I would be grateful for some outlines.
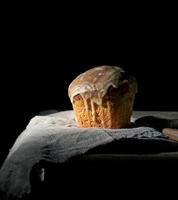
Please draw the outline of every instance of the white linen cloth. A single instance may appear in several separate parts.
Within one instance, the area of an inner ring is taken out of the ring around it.
[[[135,138],[142,139],[157,138],[164,137],[161,133],[152,128],[144,127],[135,128],[115,129],[84,128],[78,128],[75,119],[73,111],[65,111],[45,116],[34,116],[29,123],[26,128],[19,136],[10,151],[6,159],[1,168],[0,173],[0,190],[4,192],[7,196],[21,197],[25,194],[31,192],[31,187],[29,179],[31,171],[33,166],[41,160],[44,160],[55,163],[60,163],[64,162],[70,158],[74,156],[84,154],[89,150],[97,146],[112,142],[114,140],[118,140],[122,138]]]

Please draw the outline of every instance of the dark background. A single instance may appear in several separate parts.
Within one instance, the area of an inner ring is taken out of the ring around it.
[[[23,13],[15,13],[11,15],[6,14],[3,28],[2,47],[1,93],[2,119],[1,146],[0,161],[4,159],[19,133],[23,131],[31,118],[36,115],[41,111],[50,109],[61,110],[72,109],[71,105],[67,92],[68,86],[73,79],[79,74],[92,67],[100,65],[117,65],[122,67],[136,76],[139,84],[139,90],[136,97],[134,109],[139,110],[178,111],[177,84],[177,41],[176,28],[172,21],[168,21],[158,18],[151,19],[150,15],[142,20],[142,17],[135,16],[136,18],[131,17],[123,19],[118,16],[118,11],[113,11],[113,20],[109,20],[107,15],[103,13],[99,19],[94,18],[90,11],[87,18],[81,19],[85,12],[84,9],[82,15],[74,15],[67,17],[59,12],[51,15],[47,12],[43,15],[39,15],[34,17],[34,13],[30,12],[26,14],[24,9]]]

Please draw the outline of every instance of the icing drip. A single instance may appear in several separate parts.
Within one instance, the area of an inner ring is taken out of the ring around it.
[[[102,108],[102,115],[101,122],[103,129],[104,127],[104,119],[103,121],[104,117],[104,110]]]
[[[85,106],[86,112],[88,116],[87,116],[89,119],[89,108],[87,100],[83,94],[81,92],[81,96],[83,100]],[[83,114],[85,112],[83,109]],[[91,127],[91,123],[90,121],[90,125]]]
[[[107,104],[108,113],[111,115],[111,112],[110,105],[108,101]],[[111,117],[110,115],[109,119],[111,119]]]
[[[95,121],[96,119],[96,115],[94,103],[95,103],[92,99],[91,102],[91,106],[92,120]]]
[[[81,96],[83,100],[87,113],[89,109],[88,105],[87,100],[82,93]]]

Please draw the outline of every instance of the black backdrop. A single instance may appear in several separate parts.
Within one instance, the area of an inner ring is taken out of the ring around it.
[[[136,97],[134,110],[157,110],[178,111],[177,84],[177,75],[176,68],[178,63],[175,49],[176,45],[175,41],[176,35],[174,30],[169,29],[170,34],[162,31],[165,28],[158,30],[155,25],[151,28],[144,26],[140,29],[136,26],[126,29],[119,27],[115,24],[113,27],[97,24],[93,28],[88,24],[82,23],[78,25],[65,23],[60,25],[43,20],[39,22],[35,20],[31,24],[31,19],[24,21],[15,18],[11,18],[6,25],[3,38],[4,42],[2,56],[4,61],[1,73],[2,78],[1,89],[2,111],[4,131],[2,133],[3,138],[1,141],[1,159],[3,160],[18,134],[24,130],[30,119],[41,111],[51,109],[63,110],[72,109],[70,101],[68,97],[67,91],[69,83],[80,73],[92,67],[99,65],[116,65],[120,66],[134,74],[137,78],[139,85],[139,91]]]

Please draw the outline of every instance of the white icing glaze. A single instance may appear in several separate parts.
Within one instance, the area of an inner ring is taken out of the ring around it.
[[[87,103],[87,99],[89,99],[90,97],[91,103],[91,108],[93,105],[93,103],[97,103],[98,105],[102,105],[102,100],[105,95],[106,94],[109,87],[111,86],[116,89],[119,85],[123,83],[122,77],[122,73],[124,73],[124,71],[122,68],[114,66],[99,66],[101,67],[96,67],[89,70],[84,73],[80,74],[76,79],[75,78],[69,86],[69,90],[68,91],[71,102],[73,102],[73,98],[77,95],[80,94],[83,99],[85,104],[87,108],[88,107]],[[95,118],[95,115],[93,111],[93,118]]]

